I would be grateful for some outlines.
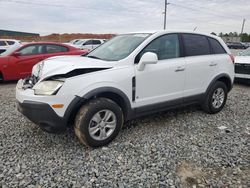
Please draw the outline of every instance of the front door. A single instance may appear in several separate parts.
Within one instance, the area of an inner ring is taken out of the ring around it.
[[[180,48],[180,44],[178,34],[167,34],[152,41],[139,55],[140,57],[146,52],[152,52],[157,54],[159,60],[156,64],[152,64],[146,65],[144,71],[138,71],[135,65],[136,81],[136,95],[135,97],[136,107],[139,107],[158,103],[171,102],[168,104],[173,104],[178,101],[178,102],[182,102],[185,76],[185,58],[181,57]]]
[[[17,68],[19,75],[18,73],[19,78],[24,78],[31,75],[31,73],[33,66],[39,62],[44,59],[45,49],[44,50],[45,46],[43,45],[37,44],[34,44],[26,46],[25,47],[19,50],[19,55],[12,58],[15,58],[15,61]]]

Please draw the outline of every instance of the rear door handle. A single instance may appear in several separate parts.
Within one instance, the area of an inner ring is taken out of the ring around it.
[[[211,62],[209,66],[217,66],[217,63]]]
[[[176,72],[180,72],[185,70],[186,69],[182,67],[178,67],[175,71]]]

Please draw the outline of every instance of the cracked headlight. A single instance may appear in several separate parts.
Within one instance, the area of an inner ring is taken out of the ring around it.
[[[36,77],[40,78],[42,74],[42,71],[44,64],[43,60],[42,62],[40,62],[33,66],[32,71],[32,75],[34,75]]]
[[[59,89],[60,89],[64,82],[65,81],[57,80],[51,80],[47,81],[43,81],[36,84],[33,88],[35,95],[52,95],[56,94]]]

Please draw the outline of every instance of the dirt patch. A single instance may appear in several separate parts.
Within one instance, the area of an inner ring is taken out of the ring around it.
[[[194,188],[199,187],[203,187],[202,184],[204,183],[204,179],[202,175],[201,169],[200,169],[196,167],[192,164],[185,161],[184,161],[180,163],[177,168],[177,173],[181,180],[183,187],[190,187]]]

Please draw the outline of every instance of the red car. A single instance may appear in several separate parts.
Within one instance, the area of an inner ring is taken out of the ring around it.
[[[43,60],[50,57],[64,55],[79,55],[86,54],[87,52],[68,45],[58,43],[44,42],[41,42],[37,43],[32,43],[26,44],[20,47],[14,47],[11,49],[5,52],[0,55],[0,81],[12,80],[16,80],[27,77],[31,74],[32,68],[34,65]]]

